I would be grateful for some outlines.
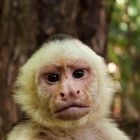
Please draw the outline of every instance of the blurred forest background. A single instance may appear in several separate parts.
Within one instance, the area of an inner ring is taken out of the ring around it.
[[[15,104],[12,99],[12,87],[19,68],[44,41],[50,36],[59,33],[66,33],[77,37],[89,46],[99,54],[105,58],[111,75],[117,80],[116,85],[117,90],[112,107],[112,117],[116,119],[122,129],[135,140],[140,140],[140,0],[74,0],[76,1],[68,0],[0,0],[0,140],[6,140],[6,135],[10,130],[13,124],[23,116],[23,114]]]

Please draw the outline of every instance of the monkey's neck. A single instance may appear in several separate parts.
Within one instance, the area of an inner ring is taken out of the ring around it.
[[[47,139],[56,140],[63,138],[66,138],[68,140],[74,139],[80,135],[84,133],[86,132],[84,131],[90,130],[89,128],[91,127],[88,125],[84,125],[84,126],[77,128],[70,128],[72,129],[68,128],[49,128],[43,127],[40,133],[40,137],[44,137],[42,138],[46,137]]]

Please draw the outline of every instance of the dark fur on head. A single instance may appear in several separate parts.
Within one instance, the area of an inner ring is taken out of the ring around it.
[[[57,40],[61,41],[66,40],[73,39],[75,38],[69,35],[63,34],[58,34],[53,36],[52,36],[47,39],[46,41],[47,43],[52,42]]]

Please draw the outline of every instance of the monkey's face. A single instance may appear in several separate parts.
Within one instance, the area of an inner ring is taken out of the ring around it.
[[[43,103],[43,107],[47,110],[49,115],[53,118],[67,121],[65,120],[75,120],[79,119],[88,114],[89,114],[92,108],[92,96],[90,92],[90,87],[93,85],[91,83],[95,82],[95,78],[92,70],[89,64],[82,59],[75,59],[71,60],[64,61],[60,60],[57,60],[57,62],[53,62],[53,64],[46,65],[42,67],[38,74],[38,93],[40,97],[46,98],[47,101]]]
[[[108,112],[112,96],[111,97],[112,91],[111,82],[107,75],[106,67],[103,61],[100,56],[96,55],[93,51],[79,41],[77,40],[66,40],[62,41],[55,41],[44,45],[40,50],[36,52],[22,68],[17,79],[16,86],[20,88],[15,90],[16,93],[14,97],[16,101],[27,114],[34,120],[45,126],[66,127],[80,126],[87,123],[87,122],[96,121],[98,118],[108,114]]]

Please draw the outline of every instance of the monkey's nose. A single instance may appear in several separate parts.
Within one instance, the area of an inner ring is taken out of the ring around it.
[[[81,91],[79,90],[77,90],[74,92],[75,91],[67,93],[63,92],[60,92],[60,96],[62,100],[68,100],[70,98],[75,98],[76,99],[80,97],[80,95]]]
[[[60,95],[63,99],[65,95],[64,94],[64,93],[60,93]]]

